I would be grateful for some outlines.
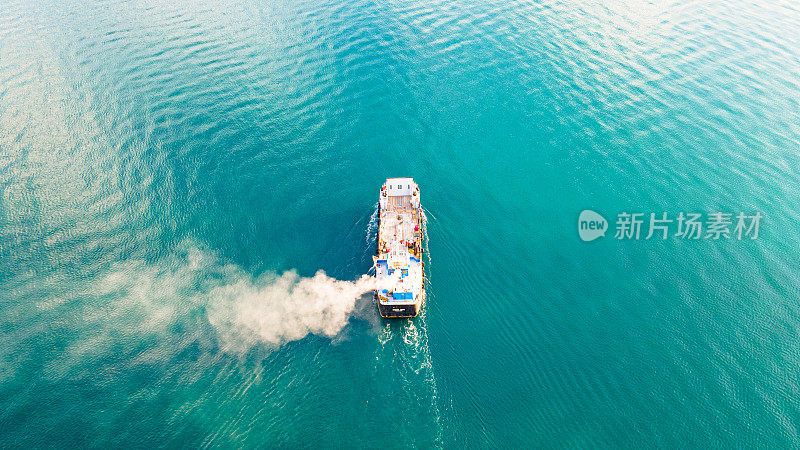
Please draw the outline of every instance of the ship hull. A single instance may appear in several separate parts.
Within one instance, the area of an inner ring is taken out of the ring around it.
[[[386,304],[379,302],[378,305],[380,315],[384,318],[411,318],[416,316],[419,312],[419,306],[416,304],[401,305],[403,304]]]
[[[425,227],[424,213],[421,207],[419,188],[411,178],[389,178],[380,191],[378,214],[378,230],[376,254],[374,261],[375,277],[381,287],[375,291],[374,297],[381,317],[389,319],[394,318],[411,318],[417,316],[423,307],[425,295],[425,283],[423,255],[424,251]]]
[[[374,296],[379,310],[380,316],[387,319],[406,318],[412,318],[417,316],[421,312],[425,298],[425,291],[423,291],[420,296],[420,300],[414,303],[401,304],[388,302],[388,303],[379,301],[376,293]]]

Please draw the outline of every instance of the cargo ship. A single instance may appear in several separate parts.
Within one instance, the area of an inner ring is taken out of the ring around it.
[[[405,318],[418,316],[426,297],[423,254],[424,250],[423,242],[425,238],[425,215],[421,205],[419,188],[412,178],[388,178],[380,189],[379,200],[379,222],[376,255],[374,259],[375,276],[380,287],[374,294],[381,317],[387,318]]]

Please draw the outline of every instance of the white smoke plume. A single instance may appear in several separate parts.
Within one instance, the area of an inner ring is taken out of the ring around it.
[[[353,281],[337,280],[320,271],[311,277],[303,277],[292,271],[279,274],[267,273],[255,278],[238,266],[222,263],[208,252],[187,248],[184,256],[155,263],[134,260],[118,264],[95,281],[85,294],[100,300],[91,302],[84,317],[94,327],[93,338],[110,344],[121,337],[142,334],[169,334],[171,325],[190,323],[204,316],[216,332],[218,344],[226,351],[242,353],[256,345],[274,348],[312,334],[328,337],[339,336],[351,317],[372,304],[371,294],[374,289],[388,287],[394,280],[383,283],[387,286],[379,286],[375,278],[365,275]]]
[[[335,336],[344,329],[357,306],[357,301],[365,294],[370,293],[378,287],[375,278],[365,275],[354,281],[343,281],[332,278],[320,271],[312,277],[302,278],[293,270],[278,276],[266,276],[254,281],[242,279],[234,283],[215,287],[208,294],[208,319],[218,332],[228,350],[244,350],[256,342],[262,342],[276,347],[290,341],[301,339],[309,334],[331,337]]]

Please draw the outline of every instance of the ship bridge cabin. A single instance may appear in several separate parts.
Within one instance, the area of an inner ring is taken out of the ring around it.
[[[382,194],[380,198],[381,208],[385,210],[392,210],[418,208],[420,204],[419,188],[412,178],[389,178],[383,186],[381,190]]]

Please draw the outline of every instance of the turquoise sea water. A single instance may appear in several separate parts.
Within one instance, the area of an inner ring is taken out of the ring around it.
[[[0,2],[0,447],[71,446],[358,447],[783,447],[800,447],[800,295],[798,201],[800,197],[800,10],[794,2],[484,1],[108,1]],[[354,280],[369,269],[374,242],[374,216],[378,187],[389,176],[414,176],[429,217],[428,302],[423,315],[411,321],[381,322],[368,300],[335,299],[347,319],[316,324],[322,314],[282,294],[280,282],[322,271],[339,280]],[[619,212],[762,212],[759,239],[617,241],[612,234],[588,244],[577,237],[577,216],[584,208],[598,211],[612,223]]]

